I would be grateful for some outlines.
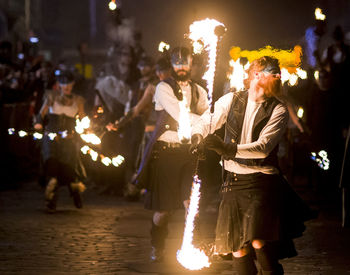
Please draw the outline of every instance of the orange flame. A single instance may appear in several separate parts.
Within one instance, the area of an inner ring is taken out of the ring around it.
[[[183,240],[181,248],[177,253],[177,259],[181,265],[190,270],[199,270],[205,267],[209,267],[211,264],[208,257],[203,250],[194,247],[192,243],[193,238],[194,222],[196,216],[198,212],[200,196],[200,191],[201,181],[196,174],[193,179],[192,189],[190,198],[190,202],[187,214]]]

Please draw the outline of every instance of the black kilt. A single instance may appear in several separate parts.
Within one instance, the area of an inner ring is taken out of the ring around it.
[[[192,182],[195,166],[195,161],[194,156],[189,153],[189,144],[174,144],[170,146],[163,142],[156,142],[153,148],[152,155],[148,165],[149,173],[148,184],[144,208],[157,211],[169,211],[183,208],[183,201],[189,199],[191,190]]]
[[[304,221],[310,219],[311,215],[311,211],[303,202],[280,175],[268,175],[259,173],[244,175],[237,175],[229,172],[222,188],[222,200],[220,205],[217,223],[215,244],[217,253],[222,254],[230,253],[238,250],[251,244],[252,240],[257,239],[264,240],[274,244],[278,250],[279,258],[291,257],[296,255],[296,253],[292,239],[301,236],[303,231],[305,230]]]

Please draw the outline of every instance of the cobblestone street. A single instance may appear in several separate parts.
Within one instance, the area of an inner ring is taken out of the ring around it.
[[[150,250],[149,233],[151,212],[144,210],[141,202],[129,202],[115,196],[97,195],[91,187],[84,193],[84,207],[79,210],[74,208],[73,203],[65,188],[60,189],[57,214],[46,214],[43,205],[43,192],[35,182],[21,184],[17,189],[0,192],[0,274],[157,274],[233,274],[230,261],[215,262],[210,269],[194,272],[185,271],[176,262],[176,251],[181,243],[181,236],[184,224],[183,212],[176,213],[171,221],[169,237],[167,241],[168,252],[165,264],[150,264],[148,260]],[[307,222],[307,229],[303,237],[296,240],[299,256],[282,261],[286,274],[350,274],[350,257],[346,248],[350,245],[350,230],[342,228],[337,208],[333,205],[318,202],[317,206],[320,210],[320,218]],[[204,238],[209,241],[213,238],[216,214],[213,210],[206,212],[201,218]]]

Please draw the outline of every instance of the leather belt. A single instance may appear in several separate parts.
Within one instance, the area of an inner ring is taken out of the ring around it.
[[[178,148],[182,147],[184,144],[173,142],[175,143],[171,142],[157,141],[155,145],[156,145],[156,148],[163,149],[167,149],[172,148],[170,149]]]

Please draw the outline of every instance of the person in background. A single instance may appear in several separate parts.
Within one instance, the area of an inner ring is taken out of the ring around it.
[[[81,193],[85,190],[85,185],[81,182],[85,175],[85,171],[79,159],[79,150],[77,142],[77,136],[75,133],[75,122],[77,115],[80,119],[85,116],[83,98],[72,93],[74,82],[73,74],[69,71],[60,71],[57,77],[59,85],[59,90],[52,90],[48,91],[46,98],[40,110],[39,114],[35,117],[34,126],[35,130],[43,130],[42,151],[46,181],[45,198],[46,208],[48,212],[55,212],[57,203],[58,188],[63,185],[67,185],[75,205],[78,209],[82,207]]]

